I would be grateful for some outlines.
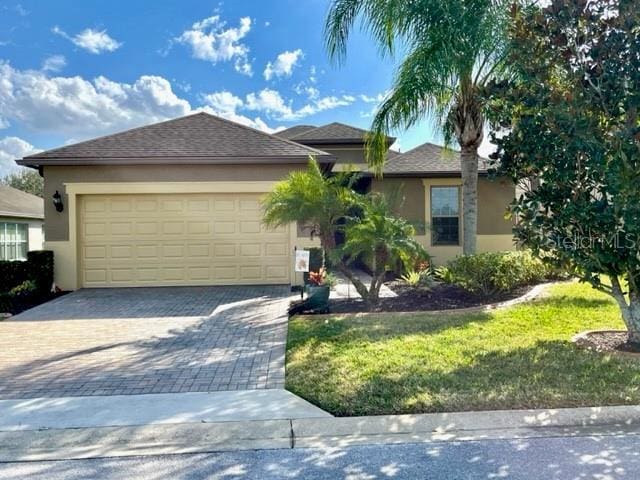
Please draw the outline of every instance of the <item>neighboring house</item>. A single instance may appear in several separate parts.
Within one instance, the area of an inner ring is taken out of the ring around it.
[[[86,287],[256,284],[294,284],[293,249],[311,245],[305,230],[293,226],[269,231],[262,223],[260,198],[291,171],[304,169],[311,155],[327,170],[344,168],[351,163],[365,172],[363,130],[340,124],[331,124],[323,127],[301,126],[271,135],[204,113],[200,113],[32,155],[16,162],[41,170],[45,183],[46,248],[55,251],[56,282],[63,289]],[[435,187],[457,185],[453,167],[448,177],[431,185],[429,171],[388,172],[382,180],[364,178],[359,189],[383,189],[400,182],[406,186],[406,201],[400,212],[406,212],[409,220],[425,223],[431,209],[425,193]],[[481,235],[500,236],[500,241],[486,242],[488,249],[509,248],[508,222],[495,223],[506,207],[509,188],[497,182],[481,190],[480,207],[492,209]],[[456,200],[452,190],[436,191],[433,203],[441,206],[438,212],[454,219]],[[454,242],[453,220],[435,220],[448,241]],[[444,248],[446,254],[459,251],[461,247],[431,247],[427,235],[421,235],[430,250]],[[62,195],[63,211],[57,212],[51,200],[56,191]],[[407,154],[399,154],[389,160],[389,168]],[[422,185],[418,196],[416,185]]]
[[[43,228],[44,210],[43,199],[34,195],[16,189],[0,183],[0,260],[26,260],[28,251],[42,249],[43,243]]]

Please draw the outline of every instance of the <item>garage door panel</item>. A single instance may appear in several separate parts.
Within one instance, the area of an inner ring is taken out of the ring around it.
[[[262,224],[260,196],[256,194],[186,194],[149,195],[81,196],[79,203],[79,252],[83,285],[92,287],[115,286],[250,284],[289,282],[289,231],[287,227],[267,228]]]

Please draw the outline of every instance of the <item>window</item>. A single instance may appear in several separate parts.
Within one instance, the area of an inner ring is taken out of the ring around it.
[[[19,223],[8,223],[0,222],[0,260],[26,260],[28,249],[28,228],[27,224]]]
[[[459,216],[460,204],[459,187],[456,186],[452,187],[431,187],[431,225],[432,245],[459,245],[460,235],[460,220]]]

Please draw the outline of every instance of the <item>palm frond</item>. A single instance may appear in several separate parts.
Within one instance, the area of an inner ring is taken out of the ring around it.
[[[329,9],[324,29],[324,35],[327,49],[330,59],[339,63],[345,60],[347,49],[347,41],[352,29],[360,18],[361,28],[371,34],[379,47],[383,55],[392,54],[397,40],[409,29],[411,18],[408,14],[409,1],[403,0],[334,0]]]

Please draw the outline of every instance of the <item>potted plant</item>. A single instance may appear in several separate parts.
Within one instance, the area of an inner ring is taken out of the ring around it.
[[[328,310],[328,304],[331,286],[331,278],[323,267],[316,272],[310,272],[308,283],[306,287],[307,295],[307,303],[310,308],[314,310]]]

